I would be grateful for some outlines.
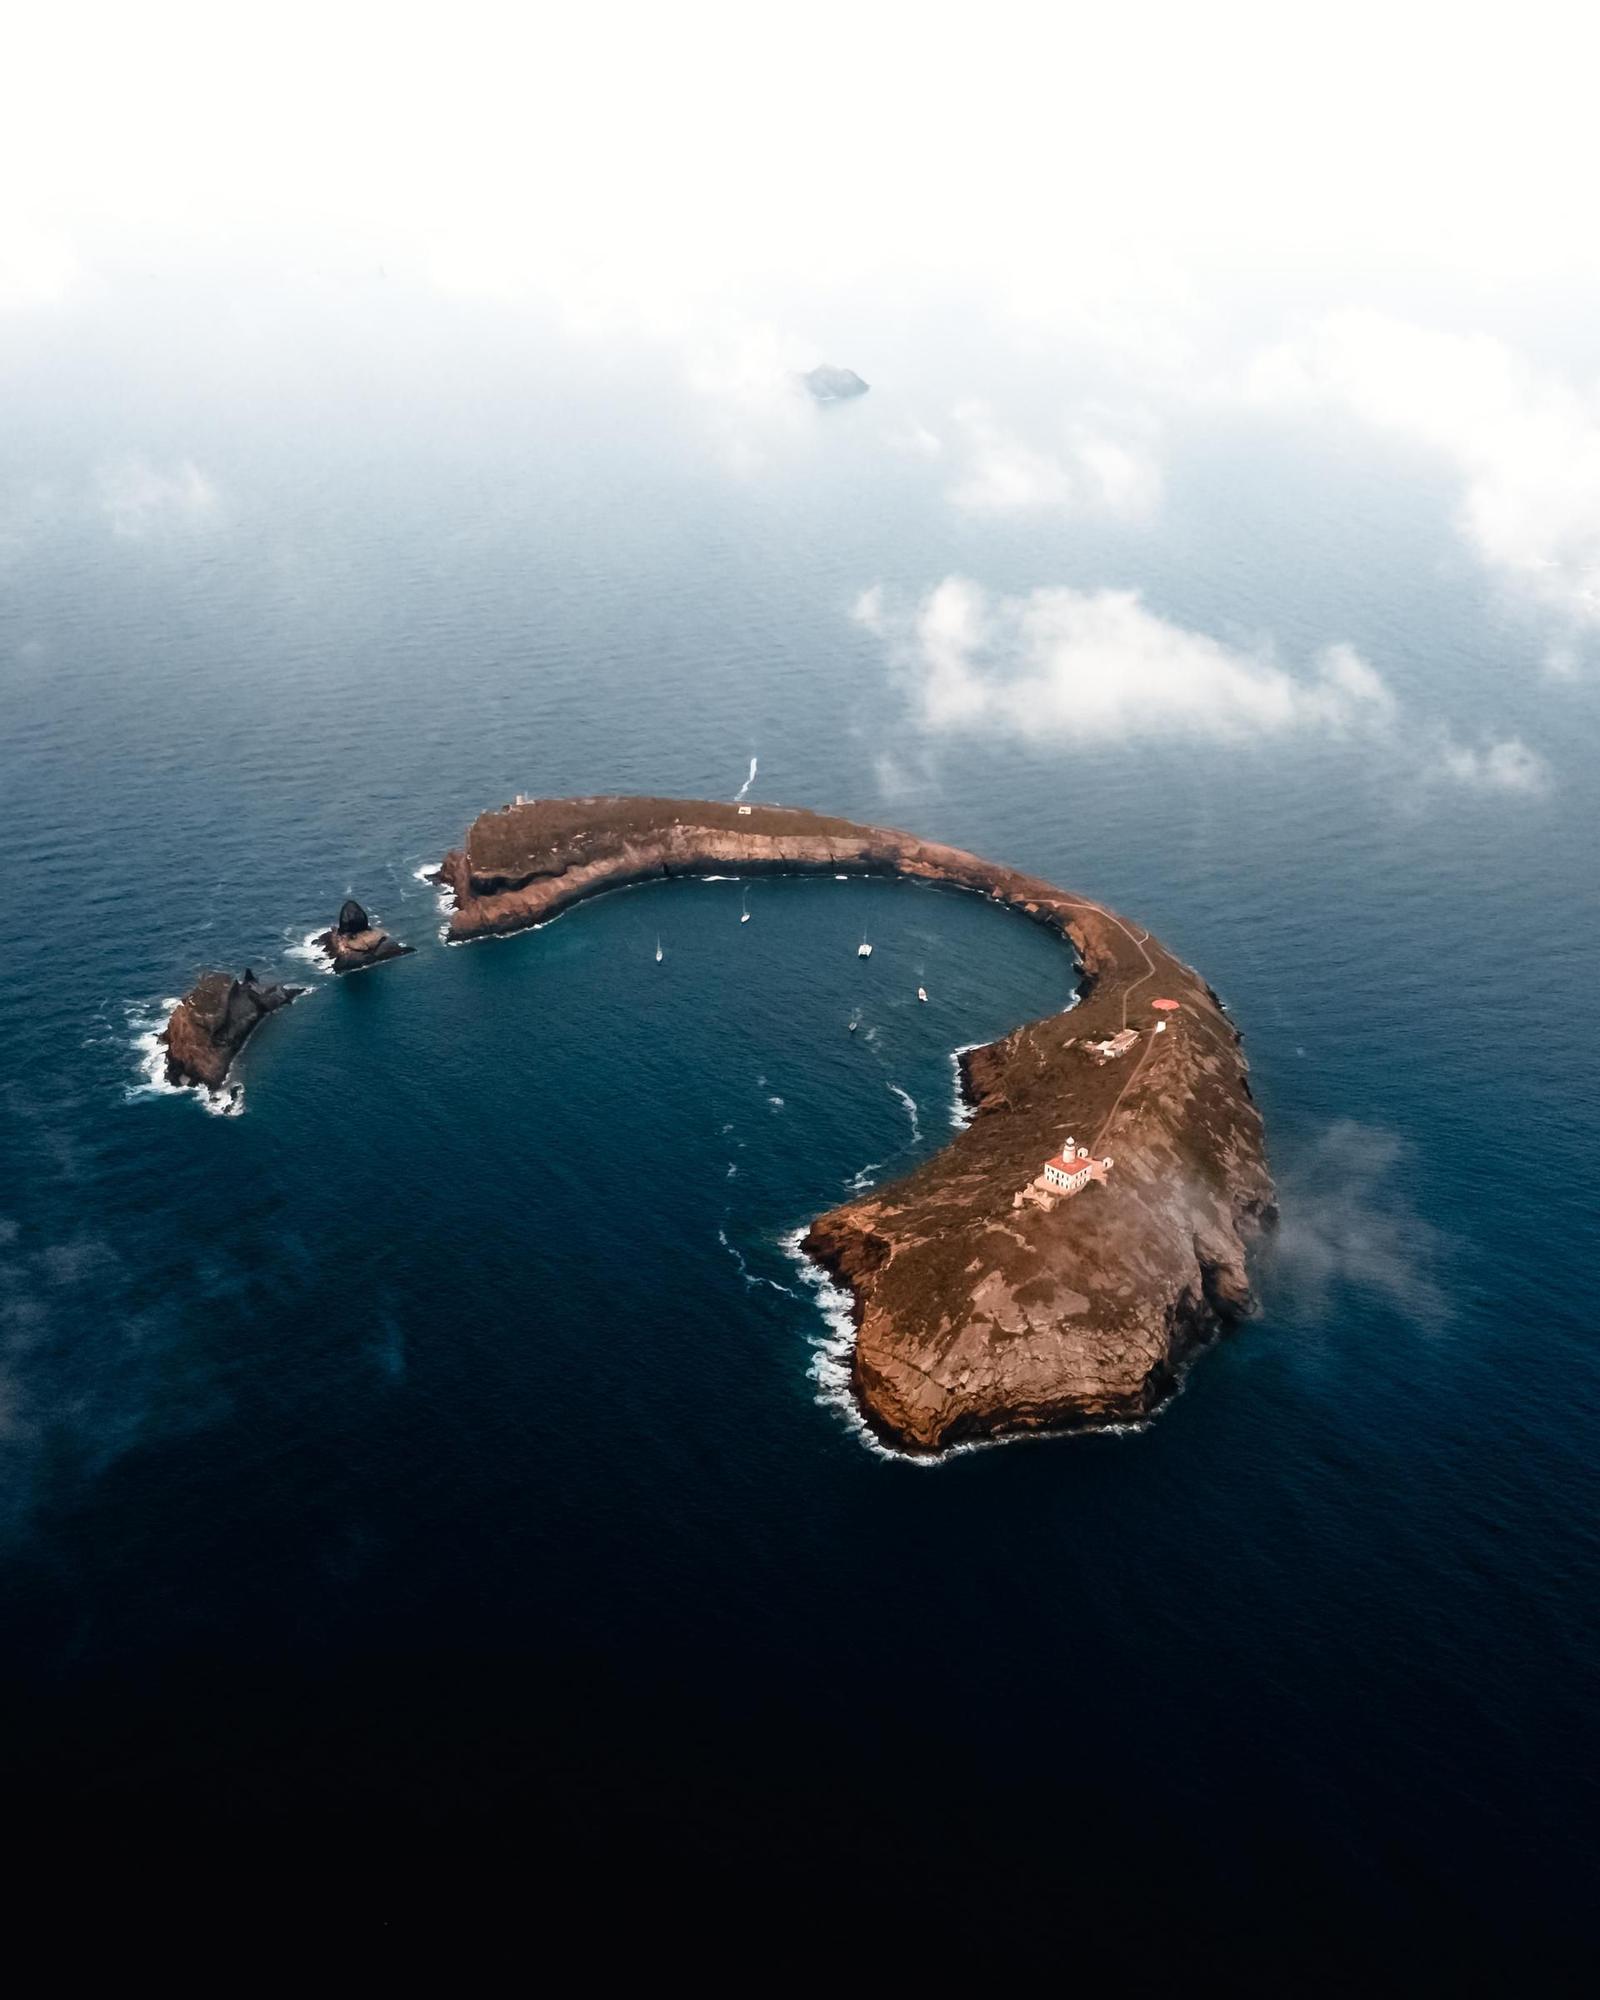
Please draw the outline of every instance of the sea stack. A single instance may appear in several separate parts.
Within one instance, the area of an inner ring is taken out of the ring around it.
[[[179,1085],[197,1085],[212,1091],[220,1090],[235,1055],[265,1016],[289,1004],[303,992],[303,988],[259,981],[249,967],[237,980],[224,972],[206,972],[187,996],[176,1006],[160,1038],[166,1049],[167,1081]]]
[[[408,954],[413,948],[396,941],[384,930],[374,925],[362,905],[352,897],[342,904],[335,926],[317,937],[313,944],[323,952],[336,974],[357,970]]]

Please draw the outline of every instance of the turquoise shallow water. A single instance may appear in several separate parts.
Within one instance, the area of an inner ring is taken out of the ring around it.
[[[907,1895],[959,1881],[953,1936],[1016,1904],[1137,1923],[1153,1966],[1213,1934],[1279,1966],[1329,1922],[1412,1960],[1575,1949],[1587,1931],[1593,1827],[1597,1362],[1593,1343],[1592,720],[1560,691],[1550,801],[1396,801],[1350,747],[1063,754],[958,744],[928,764],[872,641],[845,614],[866,583],[1123,581],[1198,626],[1274,630],[1289,653],[1352,638],[1414,699],[1489,706],[1515,635],[1452,567],[1426,491],[1257,448],[1185,439],[1160,532],[963,523],[851,406],[764,479],[727,479],[656,382],[505,353],[451,323],[421,395],[416,355],[255,384],[246,419],[219,380],[172,387],[135,355],[68,343],[53,366],[102,390],[21,436],[35,482],[6,570],[0,1252],[7,1789],[40,1827],[129,1816],[146,1827],[559,1828],[572,1855],[689,1858],[727,1880],[880,1870]],[[969,899],[899,885],[759,882],[681,884],[611,896],[530,937],[446,951],[421,867],[515,790],[735,791],[758,754],[754,794],[910,825],[1111,900],[1201,967],[1241,1021],[1285,1199],[1259,1320],[1208,1358],[1143,1434],[1022,1445],[913,1469],[868,1451],[817,1377],[827,1322],[784,1239],[860,1177],[896,1173],[949,1131],[953,1049],[1070,999],[1073,967],[1041,933]],[[249,1048],[240,1118],[140,1091],[138,1033],[204,962],[294,972],[290,948],[352,889],[421,949],[403,964],[312,992]],[[207,533],[118,540],[64,499],[94,453],[192,452],[227,501]]]

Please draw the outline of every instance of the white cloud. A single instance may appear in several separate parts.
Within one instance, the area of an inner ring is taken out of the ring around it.
[[[1054,509],[1075,513],[1104,513],[1127,520],[1146,516],[1158,506],[1162,477],[1146,438],[1119,438],[1078,424],[1062,441],[1027,442],[1003,430],[985,404],[969,401],[953,411],[958,443],[964,455],[963,469],[948,494],[954,504],[970,512],[999,514]]]
[[[690,336],[683,347],[683,369],[689,388],[707,418],[718,455],[736,473],[754,472],[776,455],[807,443],[813,435],[814,410],[797,379],[814,358],[801,346],[766,324],[736,324]]]
[[[1133,591],[1039,588],[1019,597],[996,596],[968,579],[950,575],[912,606],[895,605],[878,584],[862,592],[851,609],[855,622],[878,637],[908,693],[916,721],[928,737],[975,731],[1022,742],[1067,745],[1134,745],[1186,741],[1245,743],[1341,738],[1360,744],[1389,791],[1409,809],[1442,787],[1504,797],[1539,797],[1552,787],[1546,761],[1517,736],[1461,740],[1445,721],[1401,704],[1373,666],[1345,643],[1323,647],[1301,671],[1289,671],[1266,645],[1231,645],[1158,616]]]
[[[1486,738],[1476,744],[1462,744],[1447,733],[1441,737],[1435,752],[1423,769],[1423,779],[1445,782],[1476,791],[1536,795],[1549,790],[1551,779],[1547,762],[1518,737]]]
[[[1347,1285],[1385,1298],[1393,1307],[1427,1323],[1445,1316],[1438,1272],[1451,1244],[1417,1213],[1407,1191],[1408,1148],[1395,1134],[1342,1119],[1321,1132],[1313,1145],[1279,1169],[1280,1222],[1261,1247],[1276,1310],[1287,1309],[1310,1320],[1322,1320],[1335,1293]]]
[[[65,237],[35,220],[0,210],[0,311],[52,305],[65,296],[78,276],[77,258]]]
[[[1022,597],[995,597],[974,582],[951,575],[907,612],[891,610],[878,586],[862,594],[854,608],[855,620],[882,637],[909,684],[920,723],[931,732],[970,728],[1070,743],[1199,739],[1242,740],[1312,731],[1387,730],[1395,715],[1395,701],[1379,675],[1348,646],[1329,647],[1303,676],[1286,672],[1265,649],[1237,649],[1159,617],[1132,591],[1040,588]]]
[[[1363,422],[1445,459],[1461,480],[1458,527],[1475,554],[1498,578],[1526,597],[1553,610],[1576,631],[1600,631],[1600,386],[1581,387],[1534,368],[1496,338],[1431,330],[1366,310],[1329,315],[1308,336],[1258,354],[1246,376],[1249,397],[1276,407],[1319,403],[1345,409]],[[1556,646],[1550,664],[1570,669],[1570,650]]]
[[[117,539],[139,540],[201,525],[215,518],[220,500],[215,486],[192,460],[184,460],[164,470],[138,458],[128,458],[99,466],[94,478],[100,509]]]
[[[944,449],[943,442],[936,432],[914,420],[886,434],[886,442],[890,448],[908,456],[929,459],[940,458]]]

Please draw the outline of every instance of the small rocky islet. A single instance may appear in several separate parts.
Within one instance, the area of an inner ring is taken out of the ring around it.
[[[325,955],[335,973],[345,973],[362,969],[410,954],[415,948],[399,942],[374,923],[360,903],[351,897],[342,905],[335,925],[315,938],[312,944]]]
[[[975,893],[1047,927],[1073,949],[1083,974],[1074,1004],[959,1058],[971,1123],[909,1174],[812,1220],[802,1250],[849,1293],[855,1332],[850,1378],[862,1419],[884,1440],[913,1454],[1029,1432],[1136,1422],[1170,1395],[1188,1358],[1255,1307],[1246,1253],[1277,1216],[1263,1133],[1238,1033],[1207,982],[1151,936],[1096,902],[944,844],[797,808],[657,798],[526,799],[481,815],[434,873],[450,904],[451,942],[524,930],[603,892],[646,880],[717,873],[873,875],[934,883]],[[302,989],[260,983],[248,970],[240,981],[208,973],[174,1012],[164,1033],[170,1079],[217,1089],[252,1029]],[[352,898],[316,942],[339,972],[382,962],[405,952]]]
[[[248,966],[239,978],[222,971],[206,971],[173,1010],[158,1038],[165,1050],[164,1073],[169,1084],[217,1093],[222,1089],[234,1060],[262,1020],[301,997],[304,987],[259,980]],[[335,973],[349,972],[409,954],[414,948],[400,943],[374,924],[361,904],[351,897],[342,906],[334,925],[311,940],[312,947],[321,952]]]

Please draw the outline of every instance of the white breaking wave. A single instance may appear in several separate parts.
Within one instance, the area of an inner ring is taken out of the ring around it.
[[[781,1246],[796,1266],[803,1287],[810,1292],[820,1312],[825,1331],[807,1336],[813,1353],[807,1372],[816,1387],[815,1403],[838,1413],[858,1439],[876,1456],[902,1463],[910,1462],[909,1455],[891,1450],[864,1421],[851,1388],[851,1364],[856,1336],[852,1296],[802,1251],[805,1230],[799,1227],[781,1238]]]
[[[735,803],[745,798],[755,778],[758,768],[758,760],[756,756],[752,756],[747,777],[735,796]]]
[[[950,1124],[956,1131],[965,1129],[971,1124],[976,1108],[969,1104],[965,1096],[960,1059],[963,1055],[985,1045],[981,1042],[961,1046],[951,1052],[949,1058],[954,1078]]]
[[[875,1184],[874,1175],[883,1168],[884,1162],[871,1162],[844,1183],[846,1189],[852,1192],[863,1192]]]
[[[287,947],[286,956],[297,959],[311,966],[321,974],[332,976],[333,968],[327,954],[317,946],[316,940],[326,933],[328,926],[306,933],[303,938]]]
[[[900,1099],[909,1116],[913,1141],[919,1141],[921,1136],[917,1104],[910,1094],[897,1084],[891,1082],[887,1085],[888,1089]]]
[[[785,1101],[781,1096],[769,1095],[767,1101],[770,1108],[775,1112],[783,1110],[785,1106]]]

